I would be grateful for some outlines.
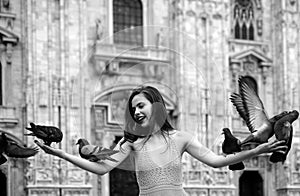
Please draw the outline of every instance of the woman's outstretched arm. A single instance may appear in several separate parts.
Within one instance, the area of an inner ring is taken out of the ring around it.
[[[192,136],[187,133],[185,136],[187,140],[185,151],[198,160],[212,167],[216,168],[234,164],[264,153],[268,153],[276,151],[285,151],[287,148],[287,146],[283,146],[285,142],[286,141],[269,141],[271,142],[261,144],[255,148],[254,148],[250,150],[245,150],[234,154],[230,154],[225,156],[221,155],[218,155],[206,147],[204,146]]]
[[[83,169],[88,171],[99,175],[103,175],[110,171],[114,168],[118,166],[122,161],[126,159],[130,153],[132,148],[128,142],[126,142],[122,145],[122,149],[120,149],[120,147],[119,142],[114,149],[120,151],[110,157],[118,161],[116,162],[106,160],[99,162],[92,162],[88,160],[82,158],[65,152],[65,151],[47,146],[38,141],[34,142],[40,147],[47,153],[61,158]]]

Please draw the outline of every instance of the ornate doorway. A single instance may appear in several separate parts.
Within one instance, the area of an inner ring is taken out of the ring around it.
[[[261,176],[258,172],[259,171],[244,171],[239,180],[239,196],[263,196],[263,180]]]
[[[124,166],[125,167],[121,167],[113,169],[110,173],[109,177],[110,183],[110,195],[113,196],[124,196],[122,195],[130,196],[134,196],[138,195],[139,191],[138,188],[138,184],[137,184],[135,172],[131,170],[126,170],[121,168],[127,168]],[[119,140],[123,137],[118,136],[114,137],[116,138],[114,142],[115,144],[119,142]],[[132,162],[128,159],[121,164],[131,164]]]
[[[7,194],[7,179],[5,174],[0,170],[0,195],[2,196],[6,196]]]

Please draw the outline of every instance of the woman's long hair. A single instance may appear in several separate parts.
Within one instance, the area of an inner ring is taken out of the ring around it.
[[[146,137],[151,135],[152,131],[161,131],[163,135],[168,134],[168,132],[174,129],[170,122],[163,97],[157,89],[151,86],[141,86],[133,90],[133,91],[129,97],[126,107],[125,114],[125,127],[124,140],[121,144],[125,143],[125,141],[133,142],[140,138]],[[141,127],[135,120],[134,115],[135,112],[132,106],[132,101],[134,97],[139,94],[144,94],[145,98],[149,100],[152,105],[152,112],[149,126],[146,128]],[[156,124],[159,126],[159,130],[154,130]],[[140,133],[138,135],[137,131]]]

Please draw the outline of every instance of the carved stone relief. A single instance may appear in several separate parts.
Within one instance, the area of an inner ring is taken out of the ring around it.
[[[10,0],[2,0],[1,7],[1,12],[10,12],[11,11],[11,7]]]
[[[98,18],[95,20],[96,34],[96,38],[97,40],[101,40],[103,38],[104,30],[103,19]]]
[[[286,2],[286,6],[287,10],[293,12],[297,12],[298,10],[298,1],[296,0],[287,0]]]
[[[192,159],[191,162],[191,166],[185,165],[184,164],[183,173],[184,181],[185,185],[195,185],[193,184],[202,185],[230,185],[232,182],[232,176],[230,175],[230,171],[222,169],[213,169],[197,161]]]

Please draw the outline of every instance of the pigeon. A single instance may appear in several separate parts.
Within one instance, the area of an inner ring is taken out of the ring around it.
[[[224,154],[232,154],[236,152],[240,152],[241,150],[240,144],[241,142],[240,140],[233,136],[229,128],[223,128],[223,133],[225,138],[222,144],[222,150]],[[242,161],[238,163],[231,165],[229,165],[229,169],[232,170],[241,170],[245,168],[245,167]]]
[[[242,76],[238,80],[239,86],[239,93],[233,93],[230,98],[231,101],[236,108],[239,114],[243,119],[245,121],[248,128],[251,133],[247,138],[242,141],[240,145],[245,145],[251,143],[259,143],[259,144],[267,142],[269,138],[273,136],[274,132],[273,128],[276,121],[289,113],[285,111],[277,115],[270,119],[268,118],[267,113],[264,107],[263,103],[259,97],[253,86],[246,77]]]
[[[50,146],[52,142],[56,142],[57,143],[62,141],[63,135],[60,129],[56,127],[52,126],[47,126],[35,125],[34,123],[30,123],[30,126],[32,127],[27,127],[25,128],[33,133],[25,134],[25,135],[29,136],[27,135],[35,136],[38,138],[43,140],[45,144],[45,145]]]
[[[279,162],[285,163],[284,162],[286,159],[288,153],[291,148],[292,139],[293,135],[293,130],[292,123],[297,119],[299,115],[298,111],[295,110],[290,112],[286,115],[280,119],[275,123],[274,128],[275,136],[277,140],[283,140],[285,141],[288,148],[287,149],[284,153],[280,152],[273,152],[271,156],[270,157],[270,161],[274,163]]]
[[[118,161],[110,157],[110,156],[119,152],[120,151],[113,150],[98,146],[89,144],[89,143],[86,139],[80,138],[76,144],[79,144],[79,155],[83,158],[93,162],[95,162],[103,160],[109,160],[114,162],[118,162]]]
[[[2,133],[0,136],[0,161],[0,165],[6,162],[7,160],[3,154],[3,153],[7,155],[8,157],[17,158],[27,158],[33,156],[38,153],[38,149],[37,147],[31,148],[18,144],[17,142],[10,138],[6,137],[5,133]]]

